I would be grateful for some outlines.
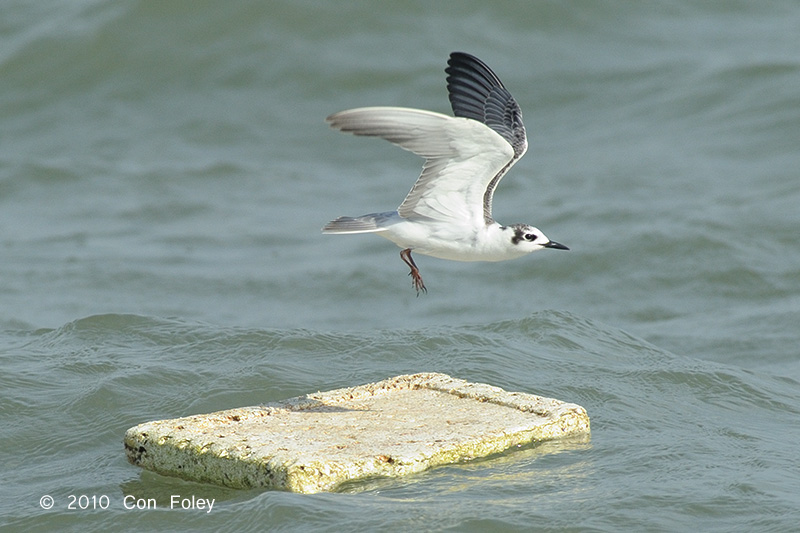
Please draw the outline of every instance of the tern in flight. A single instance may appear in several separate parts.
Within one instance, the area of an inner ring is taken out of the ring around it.
[[[446,70],[448,91],[454,117],[430,111],[398,107],[365,107],[338,112],[325,119],[333,128],[356,135],[380,137],[424,158],[422,173],[397,210],[335,219],[323,227],[323,233],[338,234],[374,233],[395,243],[402,249],[400,256],[409,267],[413,285],[417,292],[428,292],[411,252],[449,260],[464,261],[501,261],[517,258],[545,248],[567,250],[567,246],[551,240],[535,226],[520,223],[503,226],[492,218],[492,198],[499,181],[524,154],[528,145],[520,107],[493,71],[477,57],[461,52],[450,54]]]

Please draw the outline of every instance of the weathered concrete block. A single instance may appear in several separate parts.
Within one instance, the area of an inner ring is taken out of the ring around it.
[[[342,482],[378,476],[399,476],[424,470],[430,467],[494,454],[514,446],[572,435],[589,433],[589,419],[584,407],[530,394],[505,391],[497,387],[469,382],[438,373],[424,373],[400,376],[361,386],[316,393],[262,406],[239,408],[208,414],[145,423],[127,430],[124,441],[130,463],[162,474],[238,488],[266,487],[308,493],[335,490]]]

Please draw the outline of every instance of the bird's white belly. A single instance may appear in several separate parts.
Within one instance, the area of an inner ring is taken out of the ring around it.
[[[415,253],[426,255],[442,259],[467,262],[474,261],[501,261],[524,256],[527,252],[520,252],[502,242],[491,238],[485,227],[478,228],[453,225],[444,223],[428,222],[420,224],[405,220],[397,224],[387,227],[385,231],[380,231],[379,235],[393,242],[403,249],[409,248]]]

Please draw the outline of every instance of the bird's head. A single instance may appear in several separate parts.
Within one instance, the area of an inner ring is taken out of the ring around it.
[[[512,233],[510,237],[512,246],[520,247],[520,251],[531,252],[546,248],[565,250],[570,250],[567,246],[549,239],[542,231],[535,227],[525,224],[517,224],[510,226]]]

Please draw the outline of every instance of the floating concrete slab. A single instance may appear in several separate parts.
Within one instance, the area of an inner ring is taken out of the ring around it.
[[[129,462],[161,474],[237,488],[273,488],[305,493],[335,490],[343,482],[379,476],[402,476],[435,466],[481,457],[533,442],[590,432],[589,418],[583,407],[556,400],[461,380],[437,372],[400,376],[361,386],[316,393],[262,406],[239,408],[208,414],[145,423],[127,430],[124,441]]]

